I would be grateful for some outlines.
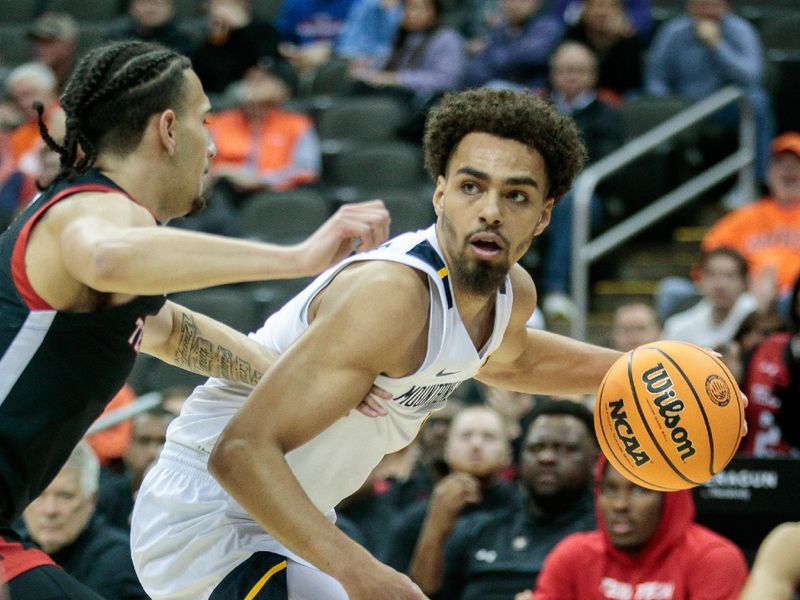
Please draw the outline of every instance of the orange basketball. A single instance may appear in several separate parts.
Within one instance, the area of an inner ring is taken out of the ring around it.
[[[733,376],[720,359],[699,347],[679,341],[661,341],[641,346],[625,354],[612,365],[600,386],[594,412],[595,427],[601,449],[611,464],[625,477],[640,486],[660,491],[670,491],[694,487],[708,480],[727,465],[737,449],[744,426],[744,402]]]

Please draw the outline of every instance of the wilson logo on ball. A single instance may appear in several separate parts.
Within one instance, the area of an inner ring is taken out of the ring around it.
[[[670,436],[683,462],[696,453],[686,429],[680,426],[681,414],[685,407],[684,403],[680,398],[676,397],[676,393],[673,389],[674,385],[662,363],[659,362],[653,367],[643,372],[641,378],[648,392],[655,395],[653,401],[656,406],[665,426],[670,430]]]
[[[705,380],[705,389],[710,399],[717,405],[721,407],[727,406],[731,399],[731,395],[729,387],[719,376],[712,374]]]
[[[611,409],[610,417],[613,421],[616,434],[624,446],[626,454],[628,454],[634,462],[635,466],[640,467],[650,461],[648,454],[640,449],[641,445],[635,436],[626,413],[623,408],[623,399],[607,403]]]

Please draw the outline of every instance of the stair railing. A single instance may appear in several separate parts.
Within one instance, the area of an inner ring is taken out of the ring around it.
[[[751,165],[755,155],[755,125],[752,109],[742,90],[731,85],[682,111],[644,134],[631,140],[614,152],[585,169],[574,183],[574,199],[571,276],[572,298],[578,310],[571,323],[571,335],[577,339],[586,339],[589,298],[589,271],[593,263],[631,238],[698,197],[704,192],[738,171],[738,189],[750,198],[755,197],[755,184]],[[646,153],[683,132],[720,109],[738,102],[740,119],[738,150],[596,237],[590,240],[590,201],[599,183]]]

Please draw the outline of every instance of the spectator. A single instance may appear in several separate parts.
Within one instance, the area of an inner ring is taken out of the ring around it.
[[[739,600],[792,600],[800,589],[800,529],[800,523],[794,522],[780,524],[767,536],[760,546],[747,582]]]
[[[395,483],[391,490],[391,494],[395,508],[400,511],[412,504],[427,500],[436,484],[449,473],[449,468],[445,458],[445,450],[453,418],[464,407],[457,399],[451,398],[443,408],[432,413],[423,426],[415,441],[419,451],[414,467],[409,477],[404,481]]]
[[[644,46],[642,40],[626,14],[622,0],[586,0],[583,4],[580,19],[566,30],[564,39],[580,42],[590,48],[597,55],[598,63],[597,87],[606,92],[613,92],[618,98],[638,92],[642,87],[643,58]]]
[[[174,0],[131,0],[128,9],[128,14],[122,21],[109,31],[107,38],[111,40],[137,39],[149,42],[158,43],[186,55],[190,55],[196,44],[191,35],[181,28],[175,15]]]
[[[276,24],[282,42],[280,49],[283,56],[289,60],[299,72],[311,72],[329,60],[333,49],[345,27],[346,21],[355,0],[283,0]]]
[[[131,420],[132,428],[130,440],[122,458],[124,472],[116,474],[106,469],[101,478],[97,508],[97,512],[103,515],[108,522],[115,527],[126,531],[130,529],[130,518],[136,495],[146,472],[150,465],[154,463],[164,445],[168,426],[176,416],[172,413],[159,406],[137,415]]]
[[[461,81],[464,65],[464,55],[463,40],[458,32],[442,26],[442,0],[403,0],[404,14],[397,34],[394,39],[389,57],[379,68],[357,68],[351,72],[351,77],[376,91],[386,90],[394,92],[405,99],[411,99],[413,107],[421,107],[432,98],[447,90],[455,90]]]
[[[495,410],[482,406],[464,408],[453,418],[445,449],[445,460],[451,472],[434,486],[430,499],[412,505],[399,515],[392,525],[383,562],[402,572],[416,569],[413,562],[434,560],[431,553],[446,540],[458,522],[470,516],[485,515],[520,505],[520,495],[515,485],[500,479],[500,473],[510,462],[510,448],[502,417]]]
[[[57,82],[56,89],[62,92],[65,83],[72,71],[77,47],[78,25],[74,18],[67,13],[55,12],[46,12],[35,20],[28,32],[28,36],[32,39],[34,46],[34,54],[35,60],[46,65],[53,71]]]
[[[756,456],[800,456],[800,277],[791,293],[790,320],[790,331],[772,333],[755,349],[747,367],[744,389],[749,401],[745,414],[749,430],[740,447],[740,454]]]
[[[559,112],[572,116],[584,138],[589,162],[596,161],[622,145],[623,135],[617,110],[600,96],[597,89],[597,59],[591,50],[583,44],[569,40],[558,47],[551,60],[551,88],[550,99]],[[567,295],[568,291],[572,249],[572,225],[574,200],[572,192],[568,192],[553,208],[550,225],[540,239],[543,250],[542,269],[539,281],[544,292],[542,307],[547,319],[574,318],[576,309]],[[600,197],[593,197],[591,206],[593,226],[598,227],[602,218],[602,205]]]
[[[525,508],[498,513],[485,520],[474,520],[453,535],[446,545],[443,584],[438,597],[446,599],[475,600],[501,600],[512,598],[515,593],[532,586],[548,553],[566,535],[595,528],[592,498],[592,473],[598,450],[595,438],[592,413],[585,407],[569,400],[547,401],[535,409],[533,419],[527,431],[520,461],[520,481],[527,495]],[[427,568],[429,579],[427,588],[420,579],[422,590],[432,594],[437,588],[436,563],[429,554],[419,566]]]
[[[653,27],[653,20],[650,5],[650,0],[622,0],[625,17],[631,28],[642,40],[648,41]],[[577,24],[580,20],[589,0],[556,0],[551,3],[554,14],[560,18],[566,25],[571,26]]]
[[[736,251],[722,246],[702,254],[697,285],[703,297],[696,305],[689,309],[671,316],[665,321],[662,335],[663,339],[671,339],[689,342],[700,346],[713,348],[733,341],[736,334],[745,318],[760,307],[757,299],[747,291],[747,261]]]
[[[619,306],[614,313],[611,335],[612,348],[624,352],[630,351],[641,345],[658,340],[661,334],[661,328],[654,309],[650,305],[640,302],[631,302]]]
[[[290,97],[293,73],[289,65],[270,57],[266,57],[248,70],[238,90],[241,106],[209,117],[209,128],[217,150],[211,169],[211,177],[225,182],[215,188],[218,193],[220,189],[235,206],[241,205],[251,193],[266,189],[282,191],[316,180],[320,174],[321,153],[319,141],[310,118],[302,114],[287,111],[282,108],[284,101]]]
[[[557,18],[549,15],[543,10],[543,0],[500,0],[504,20],[487,37],[483,46],[467,64],[464,83],[468,87],[486,86],[520,88],[545,86],[547,81],[548,62],[563,33],[563,27]]]
[[[628,481],[601,458],[599,465],[597,500],[598,530],[586,533],[576,533],[563,540],[546,559],[532,596],[528,593],[518,595],[516,600],[604,600],[624,598],[686,600],[736,600],[747,575],[747,567],[741,551],[729,540],[696,523],[694,505],[690,490],[665,493],[642,488]]]
[[[775,138],[771,145],[771,160],[767,173],[769,195],[733,211],[716,222],[702,241],[703,250],[708,250],[722,246],[733,248],[745,257],[750,267],[750,275],[754,285],[769,286],[773,280],[779,294],[786,294],[800,274],[800,132],[787,132]]]
[[[701,100],[727,85],[736,85],[743,88],[753,109],[756,123],[756,175],[759,182],[764,182],[769,154],[768,148],[775,129],[770,97],[762,86],[763,74],[763,51],[757,31],[750,23],[730,10],[730,0],[687,0],[685,15],[675,17],[659,28],[652,43],[645,71],[646,91],[656,96],[671,95],[683,96],[694,102]],[[717,122],[731,130],[736,127],[738,111],[734,108],[718,115]]]
[[[265,56],[278,57],[278,33],[270,23],[256,18],[252,15],[251,0],[208,0],[208,36],[191,55],[194,69],[199,77],[206,92],[212,94],[222,94],[231,83],[241,80],[247,70]]]
[[[80,443],[58,474],[37,499],[30,503],[22,516],[31,539],[55,560],[65,571],[102,596],[116,600],[147,599],[133,568],[127,536],[106,523],[102,517],[94,514],[99,476],[99,464],[89,445]]]
[[[335,48],[338,55],[356,62],[353,66],[368,64],[377,61],[385,61],[391,52],[393,40],[403,17],[403,8],[401,0],[355,0],[348,14],[342,31],[338,38]]]
[[[16,67],[9,75],[6,81],[6,88],[12,100],[26,120],[13,131],[10,142],[12,158],[16,161],[16,168],[30,174],[35,174],[32,161],[41,141],[37,121],[37,113],[33,106],[34,102],[40,102],[46,107],[45,118],[49,125],[55,114],[61,112],[58,106],[55,75],[48,66],[37,62],[30,62]]]

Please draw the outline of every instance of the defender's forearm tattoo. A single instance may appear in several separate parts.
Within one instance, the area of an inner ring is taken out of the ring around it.
[[[192,314],[181,312],[181,319],[178,346],[175,355],[176,364],[199,374],[213,376],[238,381],[256,386],[263,373],[254,368],[249,362],[236,355],[230,349],[215,344],[203,336],[196,323]]]

